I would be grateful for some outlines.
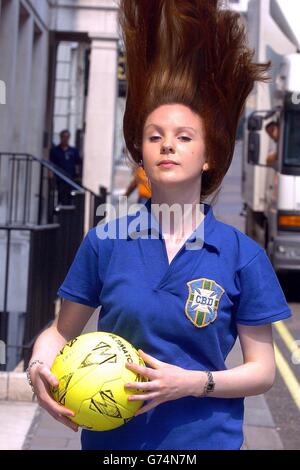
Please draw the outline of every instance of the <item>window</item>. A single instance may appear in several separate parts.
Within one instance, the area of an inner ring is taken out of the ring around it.
[[[283,165],[291,167],[300,167],[300,110],[288,110],[285,116],[285,139],[284,146]]]

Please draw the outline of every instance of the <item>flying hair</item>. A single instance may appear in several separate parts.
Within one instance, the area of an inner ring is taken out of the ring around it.
[[[224,8],[224,2],[217,0],[119,0],[119,23],[125,49],[127,92],[123,128],[125,143],[133,161],[137,163],[142,159],[142,145],[143,127],[148,115],[155,109],[164,104],[180,103],[187,106],[203,119],[205,136],[206,157],[209,164],[209,170],[203,173],[201,195],[203,199],[218,189],[231,163],[234,151],[237,129],[246,101],[256,82],[267,82],[269,78],[267,72],[271,63],[253,63],[254,51],[248,47],[246,29],[240,14]]]

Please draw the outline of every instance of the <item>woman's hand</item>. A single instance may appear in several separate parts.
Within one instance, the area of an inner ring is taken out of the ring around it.
[[[63,424],[67,426],[74,431],[78,431],[78,426],[67,417],[73,417],[75,413],[59,404],[51,397],[50,390],[50,386],[54,387],[58,386],[58,380],[51,372],[49,368],[45,364],[41,364],[37,363],[31,367],[30,372],[30,376],[31,380],[34,390],[34,392],[37,397],[39,405],[43,408],[55,419]]]
[[[134,382],[125,384],[125,389],[140,390],[146,392],[129,396],[127,400],[132,401],[142,400],[144,401],[152,400],[137,411],[135,415],[136,416],[150,410],[160,404],[171,400],[175,400],[183,397],[192,395],[192,388],[195,383],[195,371],[187,370],[158,360],[140,350],[139,353],[145,363],[149,364],[151,368],[146,367],[131,363],[127,363],[126,367],[132,371],[148,379],[148,382]]]

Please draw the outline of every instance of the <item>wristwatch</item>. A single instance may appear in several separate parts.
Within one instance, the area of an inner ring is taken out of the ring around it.
[[[215,387],[215,382],[211,371],[204,371],[207,375],[208,379],[204,387],[203,392],[200,396],[202,397],[206,396],[210,393],[214,391]]]

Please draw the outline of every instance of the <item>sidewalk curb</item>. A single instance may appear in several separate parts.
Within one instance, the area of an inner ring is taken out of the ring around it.
[[[27,381],[26,372],[15,372],[0,372],[0,400],[13,401],[19,401],[32,402],[32,391]]]

